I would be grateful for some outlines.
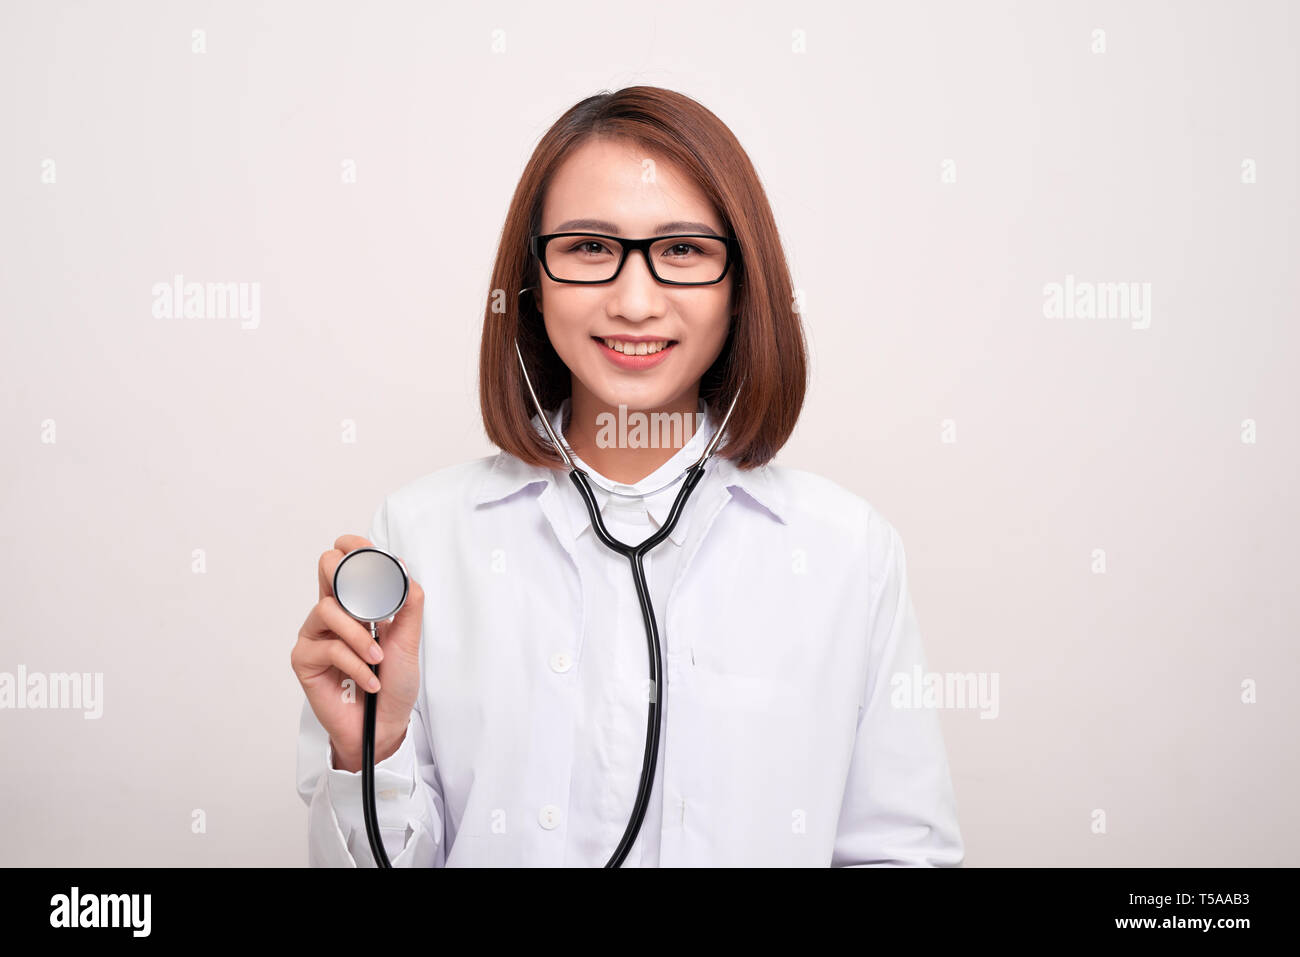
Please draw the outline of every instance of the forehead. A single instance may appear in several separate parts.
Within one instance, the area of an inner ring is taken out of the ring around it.
[[[653,235],[662,224],[686,221],[707,226],[710,231],[722,233],[722,222],[705,195],[673,162],[660,155],[650,154],[638,145],[624,140],[591,138],[573,151],[556,171],[547,190],[542,207],[542,232],[557,232],[570,219],[604,220],[615,229],[597,229],[627,236]],[[681,232],[693,232],[697,229],[672,229]]]

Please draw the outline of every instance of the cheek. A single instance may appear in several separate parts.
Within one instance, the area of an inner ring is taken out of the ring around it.
[[[709,312],[696,326],[697,332],[695,339],[702,346],[704,351],[715,357],[727,340],[732,320],[729,310],[729,303],[726,297],[721,297]]]
[[[552,310],[543,316],[547,334],[555,350],[566,362],[581,354],[579,350],[586,338],[585,333],[581,332],[578,323],[566,319],[561,311]]]

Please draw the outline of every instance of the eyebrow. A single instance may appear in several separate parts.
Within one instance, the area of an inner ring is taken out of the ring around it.
[[[613,222],[596,219],[571,219],[557,226],[552,232],[563,232],[579,230],[592,230],[620,236],[620,228]],[[678,233],[696,233],[724,238],[713,227],[699,222],[676,221],[660,224],[651,235],[664,235]]]

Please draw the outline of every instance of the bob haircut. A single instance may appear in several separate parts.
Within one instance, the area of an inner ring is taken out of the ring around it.
[[[540,265],[530,251],[530,237],[539,233],[545,191],[555,172],[574,149],[593,136],[630,141],[652,155],[671,160],[700,187],[740,246],[733,304],[737,307],[721,354],[700,380],[699,393],[714,421],[719,423],[742,381],[744,389],[729,422],[726,441],[715,451],[743,470],[765,465],[787,441],[798,419],[806,390],[807,361],[804,331],[793,301],[793,284],[769,202],[748,156],[731,131],[707,108],[684,94],[657,87],[635,86],[589,96],[566,111],[542,137],[521,176],[508,210],[493,271],[481,342],[479,377],[480,404],[487,436],[496,446],[531,465],[562,469],[564,461],[532,423],[535,411],[513,347],[516,337],[539,401],[549,414],[571,393],[572,375],[552,346],[533,297],[520,292],[540,285]]]

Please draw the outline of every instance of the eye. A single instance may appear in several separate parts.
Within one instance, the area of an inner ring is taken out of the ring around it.
[[[602,251],[609,252],[607,248],[602,242],[592,239],[580,241],[570,248],[570,252],[576,252],[594,255],[598,254]]]
[[[690,255],[693,252],[701,252],[700,248],[690,243],[682,242],[674,244],[665,251],[674,254],[668,258],[681,258],[686,255]]]

